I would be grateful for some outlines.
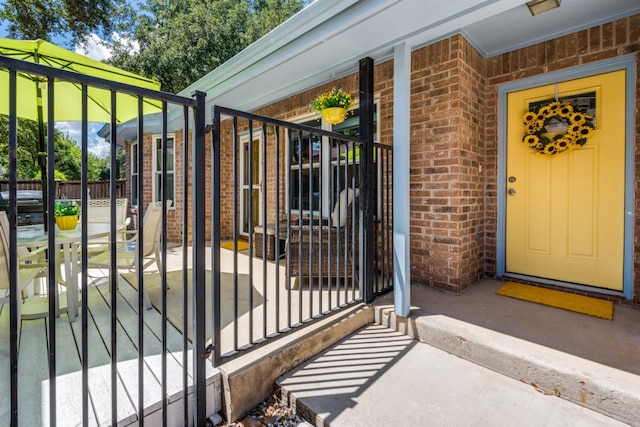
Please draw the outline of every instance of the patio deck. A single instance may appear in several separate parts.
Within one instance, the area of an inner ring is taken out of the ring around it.
[[[252,310],[240,310],[236,329],[233,322],[227,323],[221,331],[221,349],[226,353],[263,339],[302,324],[324,312],[331,311],[329,301],[334,303],[359,296],[359,290],[352,287],[328,290],[325,282],[320,290],[316,282],[310,291],[308,283],[293,291],[285,289],[285,261],[278,263],[254,257],[252,269],[254,290],[261,295]],[[89,425],[111,425],[111,311],[108,285],[98,270],[91,270],[88,292],[89,398]],[[19,371],[18,399],[20,425],[49,425],[49,404],[48,319],[22,320],[18,367]],[[117,299],[118,413],[118,425],[137,424],[138,386],[138,292],[120,275]],[[69,322],[66,312],[56,319],[57,425],[82,425],[82,378],[81,359],[82,337],[82,313],[79,309],[80,315],[75,322]],[[160,426],[162,401],[161,366],[162,348],[161,335],[162,317],[158,308],[143,311],[145,330],[144,334],[145,370],[145,422]],[[169,425],[182,425],[182,361],[183,355],[182,332],[167,320],[167,396]],[[0,383],[0,425],[8,425],[10,406],[9,361],[9,311],[0,305]],[[221,381],[219,371],[207,365],[207,413],[212,414],[221,410]],[[167,271],[182,271],[182,247],[176,246],[167,250]],[[221,248],[221,264],[223,272],[233,272],[233,252]],[[250,272],[249,259],[246,251],[238,253],[238,275],[246,275]],[[178,301],[168,300],[168,305],[177,305],[182,311],[182,298]],[[210,268],[209,248],[207,248],[207,268]],[[186,349],[191,363],[191,346]],[[223,306],[223,311],[231,311],[231,307]],[[188,250],[188,266],[192,264]]]
[[[88,318],[87,337],[89,349],[89,425],[111,425],[111,318],[110,297],[105,280],[95,280],[88,288]],[[49,395],[48,318],[32,320],[22,320],[22,325],[18,364],[19,374],[18,392],[20,425],[49,425]],[[117,319],[118,425],[137,424],[138,388],[138,330],[137,291],[120,277],[117,299]],[[64,312],[56,321],[56,399],[57,425],[82,425],[82,370],[81,366],[82,320],[81,315],[72,323]],[[161,425],[162,391],[162,369],[161,314],[156,310],[144,310],[144,407],[145,421],[155,425]],[[172,425],[182,424],[182,392],[183,352],[182,333],[167,322],[167,391],[168,417]],[[2,307],[0,311],[0,371],[0,425],[8,425],[10,405],[9,362],[9,310]],[[220,373],[208,365],[207,380],[207,392],[212,398],[207,401],[208,413],[220,411],[221,401],[212,397],[220,395]],[[191,349],[189,345],[187,358],[191,362]],[[189,375],[188,382],[190,388],[192,383]]]

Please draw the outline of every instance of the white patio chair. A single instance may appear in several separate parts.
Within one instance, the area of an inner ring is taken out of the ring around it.
[[[111,223],[111,199],[91,199],[87,201],[87,223]],[[116,210],[116,224],[125,230],[131,219],[127,216],[128,212],[128,198],[119,198],[115,200]],[[103,238],[96,238],[89,241],[87,249],[89,256],[98,254],[108,250],[109,237]],[[119,233],[119,241],[126,241],[126,232]]]
[[[5,232],[9,229],[3,225],[0,228],[0,292],[3,294],[0,297],[0,304],[10,304],[10,296],[9,291],[10,287],[9,270],[10,254],[9,235]],[[34,279],[40,276],[44,273],[42,267],[21,268],[21,263],[18,263],[18,280],[17,287],[21,292],[17,303],[18,319],[17,338],[19,347],[21,320],[20,309],[22,304],[24,291],[27,286],[33,283]],[[4,223],[8,224],[8,220],[4,211],[0,211],[0,224]]]
[[[160,254],[160,248],[162,209],[162,202],[153,202],[148,205],[143,220],[143,243],[142,254],[143,260],[142,271],[155,262],[159,272],[162,268]],[[138,258],[137,253],[138,247],[137,243],[138,239],[138,232],[133,230],[126,233],[133,235],[130,238],[118,243],[118,250],[116,254],[116,268],[121,269],[138,270],[137,262]],[[108,249],[95,256],[89,258],[88,263],[88,268],[110,268],[111,264],[111,251]],[[144,297],[146,309],[151,309],[151,303],[148,295],[145,290]],[[173,201],[167,199],[166,206],[168,210]],[[132,246],[135,248],[133,251],[129,250]]]
[[[18,260],[22,267],[29,268],[39,268],[46,269],[47,265],[46,252],[46,247],[33,248],[17,247]],[[6,212],[2,211],[0,214],[0,228],[2,228],[8,241],[10,225]]]

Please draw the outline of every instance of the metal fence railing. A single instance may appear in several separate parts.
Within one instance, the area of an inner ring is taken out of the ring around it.
[[[213,316],[211,325],[214,361],[221,363],[330,313],[392,288],[392,181],[391,177],[392,147],[380,144],[369,144],[348,134],[323,130],[318,127],[296,124],[216,106],[213,110],[212,207],[211,241],[232,241],[229,250],[212,245]],[[362,241],[373,242],[373,260],[365,261]],[[361,172],[365,165],[365,150],[371,150],[369,170],[373,172],[366,176]],[[365,183],[373,188],[365,192]],[[370,214],[368,227],[365,211]],[[245,248],[237,243],[247,242]]]
[[[205,126],[205,93],[195,92],[192,99],[127,85],[0,56],[0,73],[7,73],[6,87],[0,87],[0,106],[8,106],[8,130],[0,139],[8,142],[8,207],[0,212],[0,358],[0,389],[7,393],[0,401],[0,425],[106,425],[180,422],[185,425],[206,425],[206,417],[219,410],[212,367],[359,301],[371,302],[374,295],[392,288],[392,147],[358,139],[349,132],[334,132],[214,106],[212,129]],[[63,184],[65,197],[79,201],[81,214],[75,230],[61,230],[53,213],[61,185],[54,180],[55,156],[46,156],[45,224],[19,226],[16,156],[22,141],[18,117],[23,108],[18,76],[30,74],[46,95],[46,152],[54,152],[55,104],[63,95],[66,106],[78,107],[82,173],[79,185]],[[97,195],[88,179],[89,125],[88,102],[95,90],[110,93],[111,170],[117,170],[118,149],[126,149],[126,183],[111,177],[108,194]],[[136,128],[121,139],[115,114],[121,102],[135,103],[138,115],[126,124]],[[124,195],[136,196],[136,220],[127,226],[116,200]],[[89,199],[110,199],[99,208],[109,210],[108,223],[96,222]],[[152,130],[146,125],[150,111],[159,117]],[[59,86],[79,88],[77,97],[67,95]]]
[[[194,280],[205,272],[204,247],[190,247],[190,236],[204,235],[204,223],[191,202],[204,190],[205,179],[198,179],[201,165],[191,171],[189,161],[204,157],[204,93],[197,93],[191,99],[26,62],[0,55],[2,81],[0,105],[7,109],[7,131],[0,140],[8,144],[7,209],[0,212],[0,308],[0,357],[4,358],[0,375],[0,389],[7,391],[0,403],[0,425],[114,425],[149,422],[167,424],[168,417],[181,419],[184,425],[202,425],[215,410],[207,406],[205,342],[190,339],[168,312],[167,289],[190,286],[198,293],[206,284]],[[78,111],[82,170],[80,183],[57,183],[54,178],[56,164],[53,154],[42,159],[46,166],[44,199],[48,213],[40,225],[18,226],[18,204],[17,153],[26,140],[20,131],[27,93],[25,83],[17,83],[25,75],[43,94],[46,152],[53,153],[57,105],[62,101],[68,110]],[[107,193],[101,193],[88,181],[89,103],[95,93],[108,94],[111,123],[111,171],[117,170],[117,142],[127,150],[128,168],[136,171],[136,181],[125,183],[112,174]],[[150,213],[138,222],[136,233],[124,233],[123,215],[114,201],[124,195],[125,185],[133,186],[137,192],[139,213]],[[79,201],[82,214],[74,230],[64,231],[57,225],[53,207],[60,194]],[[132,119],[137,146],[118,139],[117,113],[123,102],[133,104],[137,116]],[[182,256],[172,261],[168,251],[168,227],[182,226]],[[152,149],[142,143],[150,132],[145,124],[149,111],[161,115],[162,126]],[[107,223],[96,223],[88,199],[109,198]],[[181,311],[186,323],[205,324],[205,312]],[[178,283],[168,283],[170,267],[184,273],[193,268],[193,279],[181,278]],[[156,257],[152,272],[142,270],[148,256]],[[179,298],[186,311],[187,299]],[[188,262],[187,252],[192,253],[193,262]],[[175,155],[182,155],[181,161],[174,162]],[[62,89],[74,88],[75,95]]]

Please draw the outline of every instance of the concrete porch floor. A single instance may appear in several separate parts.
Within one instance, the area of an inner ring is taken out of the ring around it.
[[[376,301],[376,323],[360,330],[278,379],[285,397],[317,425],[332,426],[445,425],[531,425],[640,425],[640,309],[616,303],[611,321],[501,296],[494,294],[503,281],[484,279],[458,296],[419,286],[411,286],[412,311],[409,318],[397,318],[393,313],[393,295],[389,294]]]

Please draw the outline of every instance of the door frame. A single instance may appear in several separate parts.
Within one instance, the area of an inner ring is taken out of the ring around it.
[[[249,230],[243,231],[242,229],[245,219],[245,210],[244,189],[250,189],[249,196],[250,198],[253,190],[258,190],[259,194],[258,199],[258,206],[252,206],[253,210],[257,209],[259,213],[262,212],[262,206],[264,202],[263,197],[262,183],[263,173],[263,159],[262,128],[256,128],[251,133],[247,132],[242,134],[239,139],[240,146],[239,181],[239,196],[240,214],[239,218],[240,222],[239,233],[242,236],[249,236]],[[254,143],[258,145],[258,159],[252,158],[251,160],[258,163],[258,184],[244,183],[245,145],[249,144],[250,136],[252,136]],[[254,227],[261,224],[254,224]],[[261,220],[262,216],[258,219]]]
[[[636,69],[636,54],[631,54],[610,59],[557,71],[498,85],[498,157],[497,186],[496,274],[498,278],[503,276],[529,278],[529,277],[506,272],[506,162],[507,146],[506,142],[507,122],[507,97],[509,93],[564,81],[577,79],[620,70],[626,70],[625,90],[626,94],[625,117],[625,171],[624,208],[625,214],[624,221],[623,294],[626,299],[632,299],[633,279],[633,233],[635,211],[634,206],[634,183],[635,173],[634,150],[634,141]],[[567,284],[549,279],[543,279],[536,278],[537,282],[552,284],[562,283],[563,286],[582,289],[591,288],[580,285]],[[620,292],[603,289],[598,289],[597,293],[620,295]]]

